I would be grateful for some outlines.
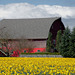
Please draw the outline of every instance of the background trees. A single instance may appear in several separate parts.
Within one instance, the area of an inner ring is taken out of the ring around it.
[[[50,51],[52,47],[53,46],[51,42],[52,40],[52,33],[50,31],[48,36],[46,48],[47,52],[51,52]]]
[[[64,31],[63,30],[63,35],[60,29],[57,33],[56,40],[56,48],[59,53],[64,57],[75,57],[75,26],[71,32],[69,28],[70,27],[66,27]],[[52,42],[52,35],[53,34],[49,33],[47,43],[47,49],[46,47],[47,52],[50,52],[53,46],[51,40]]]
[[[57,33],[56,40],[56,49],[59,53],[60,52],[59,47],[61,40],[61,38],[62,34],[60,29]]]
[[[60,53],[64,56],[66,57],[69,56],[69,52],[67,51],[69,51],[69,47],[70,37],[70,29],[67,27],[64,31],[64,33],[61,39],[61,42],[59,47],[60,49]]]
[[[75,57],[75,27],[72,31],[72,33],[68,27],[64,30],[64,32],[61,38],[61,42],[59,42],[59,50],[61,55],[65,57]]]
[[[69,49],[70,57],[75,57],[75,27],[74,27],[71,33],[70,44]]]

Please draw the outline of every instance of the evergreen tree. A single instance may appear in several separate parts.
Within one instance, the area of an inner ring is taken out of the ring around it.
[[[64,33],[61,39],[61,42],[59,46],[60,52],[61,55],[65,57],[69,57],[70,56],[69,52],[69,48],[70,44],[69,46],[70,40],[70,29],[67,27],[64,31]]]
[[[47,52],[50,52],[52,45],[51,41],[52,39],[52,33],[49,32],[49,33],[47,41],[46,48]]]
[[[69,51],[70,57],[75,57],[75,27],[74,27],[72,32],[71,35],[70,42]]]
[[[56,48],[58,52],[60,52],[59,47],[59,45],[61,41],[61,38],[62,34],[60,29],[57,33],[56,40]]]

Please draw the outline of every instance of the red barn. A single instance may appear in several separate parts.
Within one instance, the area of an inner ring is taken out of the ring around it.
[[[14,35],[12,37],[8,37],[9,40],[13,39],[16,43],[17,42],[20,40],[25,39],[30,40],[28,42],[33,50],[29,51],[32,52],[45,52],[46,50],[46,40],[47,42],[49,32],[53,33],[52,34],[52,40],[56,45],[56,36],[58,31],[61,30],[62,30],[62,33],[65,28],[62,22],[60,17],[55,17],[53,18],[40,18],[26,19],[3,19],[0,23],[0,28],[4,28],[3,31],[3,32],[7,32],[6,31],[12,35]],[[29,48],[30,47],[25,47],[27,48],[23,48],[24,52],[27,52]],[[31,39],[32,41],[33,42],[30,41]],[[36,45],[34,46],[31,45]]]

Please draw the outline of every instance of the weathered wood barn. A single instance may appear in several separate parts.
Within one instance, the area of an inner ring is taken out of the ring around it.
[[[47,42],[49,32],[53,33],[52,34],[52,40],[55,45],[56,43],[56,37],[58,30],[62,30],[62,33],[65,28],[62,22],[60,17],[55,17],[53,18],[40,18],[26,19],[4,19],[0,21],[0,28],[4,28],[2,30],[3,32],[7,32],[6,31],[12,35],[13,35],[13,36],[9,38],[8,36],[8,39],[14,39],[14,41],[18,41],[24,38],[24,39],[31,40],[32,40],[31,46],[32,44],[32,43],[36,46],[32,46],[33,50],[30,52],[38,52],[47,51],[45,50],[46,48],[46,40]],[[26,50],[26,49],[27,48],[23,49]]]

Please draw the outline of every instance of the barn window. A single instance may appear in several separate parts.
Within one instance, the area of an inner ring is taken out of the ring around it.
[[[26,50],[24,50],[24,53],[26,53]]]
[[[40,52],[40,50],[37,50],[37,52]]]

